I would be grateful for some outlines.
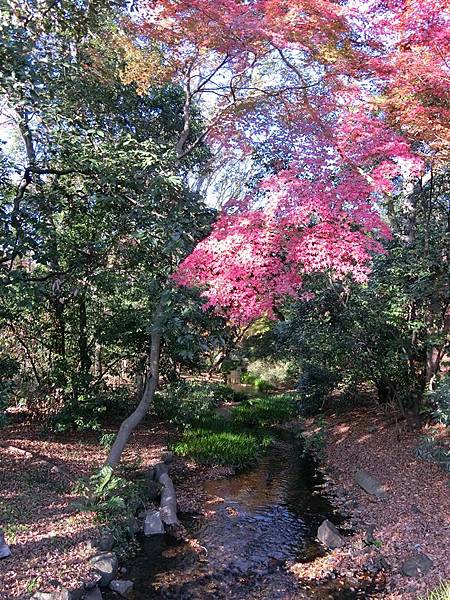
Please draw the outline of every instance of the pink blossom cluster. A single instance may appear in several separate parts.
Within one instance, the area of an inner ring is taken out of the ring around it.
[[[239,203],[239,211],[231,213],[222,213],[209,236],[197,245],[193,252],[182,262],[174,278],[181,285],[199,286],[206,301],[205,308],[214,307],[220,314],[225,314],[235,323],[246,323],[264,315],[274,318],[278,304],[287,296],[298,297],[300,292],[306,300],[312,297],[302,287],[302,274],[327,271],[336,281],[350,277],[359,282],[366,282],[370,269],[370,262],[373,252],[384,252],[379,237],[388,236],[389,232],[376,209],[367,197],[357,198],[356,183],[351,203],[346,195],[341,197],[344,187],[328,185],[299,178],[295,172],[287,170],[264,181],[262,186],[267,197],[263,208],[253,210],[251,197]],[[361,181],[360,193],[366,193],[365,183]]]

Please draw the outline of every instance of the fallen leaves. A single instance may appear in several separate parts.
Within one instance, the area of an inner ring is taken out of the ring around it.
[[[353,537],[346,548],[333,551],[330,555],[307,565],[295,565],[293,569],[297,576],[304,578],[322,577],[332,572],[356,571],[382,555],[391,568],[382,597],[391,600],[416,600],[420,594],[437,586],[440,580],[450,578],[450,516],[448,508],[450,504],[450,491],[447,475],[435,464],[415,458],[414,451],[419,444],[420,432],[403,432],[398,442],[396,426],[387,424],[375,410],[363,407],[344,414],[328,414],[327,419],[327,442],[325,466],[328,473],[327,487],[342,512],[348,515],[353,526],[360,531],[369,523],[374,525],[374,535],[377,545],[364,547],[360,533]],[[418,551],[423,552],[433,560],[433,568],[425,575],[417,579],[406,578],[400,571],[402,562]],[[379,500],[364,492],[355,482],[354,475],[358,469],[365,469],[384,484],[389,493],[385,500]],[[446,435],[440,431],[441,440]]]

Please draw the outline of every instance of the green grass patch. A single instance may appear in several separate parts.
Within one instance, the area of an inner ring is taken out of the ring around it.
[[[421,596],[418,600],[450,600],[450,581],[446,581],[448,582],[443,582],[434,590],[429,593],[425,596]]]
[[[241,379],[242,383],[251,385],[259,392],[264,393],[274,389],[273,385],[272,385],[263,378],[258,376],[247,372],[242,374]]]
[[[231,411],[231,418],[217,412],[217,388],[214,394],[205,394],[205,388],[199,392],[191,386],[192,395],[178,396],[178,404],[171,402],[171,394],[166,394],[165,398],[161,397],[161,407],[166,413],[173,410],[172,421],[184,430],[179,441],[172,445],[172,449],[176,454],[194,459],[199,463],[218,465],[228,465],[240,469],[250,466],[255,463],[271,441],[271,437],[264,433],[264,428],[286,421],[297,414],[297,398],[295,394],[284,394],[248,399]]]
[[[297,403],[297,398],[295,394],[278,394],[265,397],[251,399],[234,408],[232,412],[232,416],[234,423],[249,427],[265,427],[281,423],[290,419],[298,414]]]
[[[232,431],[220,431],[208,429],[186,430],[180,441],[173,446],[173,451],[177,454],[190,457],[204,464],[229,465],[239,469],[247,467],[253,464],[264,450],[271,442],[271,438],[267,435],[259,436],[244,432]]]

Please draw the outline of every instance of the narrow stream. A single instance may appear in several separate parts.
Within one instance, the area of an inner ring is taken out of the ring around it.
[[[299,582],[287,569],[290,562],[310,560],[324,552],[315,540],[317,528],[324,518],[330,518],[337,526],[344,521],[334,511],[328,500],[320,492],[321,478],[312,459],[302,456],[300,443],[291,432],[280,432],[276,441],[255,469],[227,479],[204,482],[205,492],[220,499],[207,507],[209,515],[196,518],[189,515],[182,519],[189,532],[203,548],[196,552],[189,544],[177,542],[168,536],[157,536],[142,539],[142,552],[129,563],[127,577],[135,583],[134,600],[147,600],[155,598],[178,599],[249,599],[284,600],[298,598],[330,598],[343,599],[371,597],[364,592],[346,590],[342,582],[314,590]]]

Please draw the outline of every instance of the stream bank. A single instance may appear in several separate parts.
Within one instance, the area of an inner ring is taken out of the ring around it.
[[[329,553],[316,542],[317,528],[324,519],[328,518],[338,525],[345,536],[346,528],[343,517],[337,513],[323,491],[324,480],[311,456],[302,456],[302,445],[297,432],[279,429],[271,447],[255,468],[226,478],[198,482],[200,495],[206,501],[200,514],[181,514],[181,519],[188,533],[186,541],[177,541],[167,535],[141,539],[142,551],[127,564],[126,578],[134,582],[134,600],[141,600],[154,598],[219,599],[233,599],[256,598],[269,600],[296,598],[339,599],[368,598],[369,588],[374,588],[373,578],[364,576],[362,570],[360,578],[340,576],[330,572],[322,576],[310,575],[316,560],[327,560]],[[297,569],[300,565],[304,571],[300,577]]]
[[[364,529],[370,525],[378,547],[372,547],[373,560],[384,560],[386,572],[386,584],[381,597],[387,600],[417,600],[423,598],[441,582],[450,580],[450,517],[448,509],[450,505],[450,490],[448,474],[435,463],[420,459],[417,454],[422,436],[431,434],[427,425],[418,431],[409,431],[403,426],[400,432],[394,420],[388,419],[374,406],[373,399],[369,398],[367,404],[353,408],[328,411],[325,419],[326,443],[323,461],[326,491],[333,503],[348,520],[356,532],[344,548],[331,553],[329,561],[316,560],[315,564],[318,574],[329,569],[345,574],[368,560],[364,543]],[[381,500],[369,495],[356,483],[355,473],[364,468],[380,481],[386,489],[386,498]],[[408,577],[403,571],[406,560],[419,553],[426,555],[431,561],[431,569]],[[449,428],[438,427],[435,433],[444,447],[450,448]],[[305,424],[308,432],[318,431],[312,419]],[[302,577],[302,569],[297,565],[296,572]]]

